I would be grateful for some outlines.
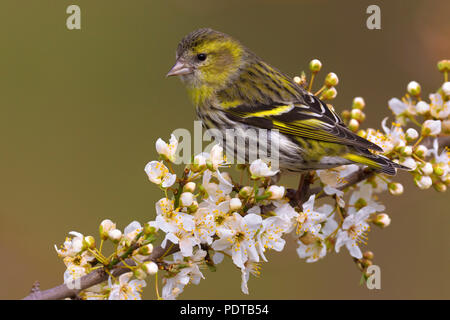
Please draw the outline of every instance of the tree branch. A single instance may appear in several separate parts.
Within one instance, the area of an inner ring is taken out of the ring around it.
[[[39,282],[35,282],[29,295],[22,299],[27,300],[52,300],[68,298],[77,298],[81,291],[108,280],[109,274],[105,271],[105,267],[95,270],[84,276],[79,279],[79,289],[69,288],[65,283],[55,287],[41,292]],[[310,188],[312,181],[308,173],[308,177],[304,176],[301,185],[301,190],[295,190],[289,189],[286,196],[290,199],[295,201],[301,204],[303,200],[313,194],[317,194],[323,189],[322,187]],[[373,176],[377,172],[367,168],[362,168],[346,178],[348,183],[337,189],[343,190]],[[152,261],[156,262],[166,255],[173,254],[179,250],[178,244],[171,246],[171,243],[168,243],[167,248],[157,247],[152,252],[145,261]],[[110,269],[110,273],[116,277],[124,273],[129,272],[128,268],[122,268],[126,265],[122,261]],[[443,136],[438,138],[440,147],[450,147],[450,136]],[[421,143],[430,148],[433,146],[434,138],[428,138]],[[131,266],[137,265],[132,259],[126,259],[125,263]],[[318,198],[326,196],[323,192]]]
[[[81,291],[108,280],[109,275],[105,272],[105,268],[99,268],[80,278],[79,284],[80,284],[78,289],[68,287],[67,284],[62,284],[56,287],[44,291],[40,291],[36,285],[33,285],[32,292],[22,300],[54,300],[68,298],[76,298]],[[179,249],[178,245],[173,245],[171,248],[171,244],[169,241],[166,249],[159,246],[155,248],[145,261],[157,261],[165,255],[169,255],[178,251]],[[122,267],[126,266],[123,262],[119,263],[110,270],[111,274],[116,277],[131,270]],[[134,266],[137,264],[131,259],[126,259],[125,262],[128,265]]]

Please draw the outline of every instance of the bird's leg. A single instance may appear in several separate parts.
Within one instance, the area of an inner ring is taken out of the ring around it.
[[[278,183],[281,177],[281,172],[279,171],[278,173],[273,176],[269,178],[269,185],[273,185]]]
[[[310,186],[312,182],[313,178],[313,174],[310,173],[312,172],[307,172],[303,174],[302,174],[300,178],[299,185],[294,197],[295,200],[298,207],[301,208],[306,195],[308,194]]]

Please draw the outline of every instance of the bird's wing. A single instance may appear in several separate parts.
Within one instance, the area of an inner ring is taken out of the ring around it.
[[[249,105],[245,103],[232,107],[222,108],[233,120],[254,126],[269,129],[277,129],[282,133],[295,137],[305,138],[353,146],[379,151],[383,151],[379,146],[357,135],[348,129],[336,113],[322,101],[313,95],[305,94],[303,100],[290,103],[275,103],[267,105]]]

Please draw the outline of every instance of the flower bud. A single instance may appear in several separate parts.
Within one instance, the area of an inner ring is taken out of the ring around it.
[[[99,231],[101,239],[104,240],[108,239],[108,235],[109,231],[116,228],[116,226],[111,220],[107,219],[106,219],[102,221],[99,227]]]
[[[352,109],[351,113],[351,117],[354,119],[359,120],[357,121],[361,122],[365,120],[365,116],[364,112],[363,112],[359,109]]]
[[[445,176],[441,177],[441,179],[446,185],[450,185],[450,173],[446,174]]]
[[[285,188],[282,186],[271,185],[267,190],[270,194],[269,199],[272,200],[279,200],[283,198],[285,194]]]
[[[377,215],[373,221],[374,224],[382,228],[384,228],[390,225],[391,221],[390,217],[387,214],[383,213],[379,213],[381,214],[377,214]]]
[[[438,135],[441,131],[441,121],[437,120],[426,120],[423,124],[422,131],[422,135],[427,136],[433,135]]]
[[[364,109],[365,105],[365,102],[363,98],[361,97],[355,97],[353,100],[352,108],[354,109],[358,109],[360,110]]]
[[[153,245],[150,243],[146,245],[139,248],[138,253],[142,255],[150,255],[153,251]]]
[[[188,211],[188,213],[195,213],[198,209],[199,206],[197,201],[194,200],[191,205],[187,207]]]
[[[423,164],[420,169],[423,174],[427,176],[431,175],[433,172],[433,167],[431,163],[427,162],[428,163]]]
[[[415,170],[417,168],[417,164],[415,160],[411,157],[408,157],[402,160],[400,164],[401,164],[407,167],[412,170]]]
[[[299,76],[295,76],[293,79],[295,83],[299,84],[303,81],[302,80]]]
[[[418,114],[423,115],[429,112],[430,110],[430,105],[427,103],[423,101],[419,101],[416,105],[416,110]]]
[[[180,196],[180,202],[181,206],[186,207],[190,206],[193,203],[194,199],[194,195],[190,192],[183,192]]]
[[[411,156],[413,150],[411,146],[403,146],[399,148],[399,151],[402,156]]]
[[[367,132],[364,130],[360,129],[359,131],[358,129],[357,135],[361,137],[366,138],[367,136]]]
[[[176,138],[172,133],[170,140],[168,144],[160,138],[157,140],[155,146],[158,153],[162,158],[171,162],[175,162],[175,153],[177,149],[178,143],[178,142]]]
[[[145,223],[144,226],[144,234],[148,235],[150,234],[154,234],[159,230],[153,226],[149,224],[151,223]]]
[[[330,88],[324,91],[321,97],[324,100],[330,100],[334,99],[337,95],[337,90],[333,87]]]
[[[350,111],[347,110],[343,110],[341,114],[342,118],[345,120],[349,120],[351,116],[351,115]]]
[[[139,268],[137,270],[136,268],[133,272],[134,277],[135,277],[139,280],[143,280],[147,277],[147,273],[143,270]]]
[[[417,130],[414,129],[414,128],[411,128],[407,129],[406,133],[406,137],[407,141],[412,141],[418,138],[419,134],[418,134]]]
[[[206,158],[201,154],[194,156],[194,160],[192,164],[191,165],[191,170],[194,172],[198,172],[202,170],[206,167]]]
[[[444,92],[445,96],[450,97],[450,82],[446,81],[448,82],[445,82],[442,86],[442,91]]]
[[[434,183],[433,186],[434,187],[436,191],[440,192],[444,192],[448,189],[447,188],[446,184],[440,181],[438,181]]]
[[[316,73],[320,71],[322,67],[322,63],[317,59],[313,59],[309,64],[309,68],[311,72]]]
[[[388,185],[388,189],[391,194],[394,195],[401,195],[403,193],[404,189],[403,185],[399,183],[389,183]]]
[[[333,87],[339,84],[339,80],[336,74],[332,72],[328,74],[325,79],[325,85],[328,87]]]
[[[84,238],[82,234],[78,234],[78,233],[75,235],[75,232],[71,234],[74,235],[76,236],[72,239],[72,250],[74,253],[78,253],[86,249],[87,247],[85,241],[84,243]]]
[[[426,155],[428,151],[428,149],[427,147],[423,145],[421,145],[417,146],[414,150],[414,154],[421,158],[424,158]]]
[[[232,211],[236,211],[241,209],[242,205],[242,203],[240,199],[238,198],[232,198],[230,201],[229,206],[230,204],[230,210]]]
[[[420,84],[415,81],[411,81],[407,86],[407,92],[413,96],[419,96],[421,92],[421,88]]]
[[[366,251],[365,253],[364,251],[363,258],[369,260],[373,260],[374,258],[374,253],[371,251]]]
[[[415,182],[417,186],[421,189],[427,189],[431,187],[432,183],[432,179],[428,176],[419,176],[413,180],[415,181]]]
[[[442,60],[438,62],[437,66],[439,71],[442,72],[449,72],[450,70],[450,60]]]
[[[440,177],[441,176],[444,174],[444,170],[440,164],[434,164],[433,166],[433,170],[434,174],[435,174]]]
[[[195,191],[196,185],[194,182],[190,182],[186,183],[183,187],[183,191],[185,192],[189,192],[193,193]]]
[[[85,238],[84,236],[83,242],[83,246],[87,248],[94,249],[95,247],[95,238],[92,236],[86,236]]]
[[[122,232],[120,230],[116,229],[113,229],[109,231],[108,236],[109,234],[109,239],[115,243],[118,243],[122,237]]]
[[[348,127],[351,131],[356,132],[359,128],[359,122],[355,119],[351,119],[349,122]]]
[[[243,198],[247,198],[253,193],[253,189],[251,187],[247,186],[246,186],[242,188],[241,189],[239,192],[239,196]]]
[[[364,269],[366,269],[374,263],[370,260],[365,259],[361,259],[360,261]]]
[[[152,261],[147,261],[142,265],[142,269],[149,275],[155,275],[158,271],[158,265]]]

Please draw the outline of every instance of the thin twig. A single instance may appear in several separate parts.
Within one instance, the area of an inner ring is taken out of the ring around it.
[[[76,298],[81,291],[108,280],[108,274],[104,268],[99,268],[80,278],[78,284],[79,284],[78,288],[70,288],[65,283],[58,286],[44,291],[36,290],[36,285],[34,285],[31,293],[23,299],[26,300],[54,300],[68,298]],[[158,261],[168,249],[157,246],[145,261]],[[117,265],[110,269],[110,273],[115,277],[117,277],[124,273],[129,272],[129,269],[123,268],[125,264],[123,263],[118,263]],[[166,255],[177,252],[179,249],[178,245],[174,245]],[[126,259],[125,263],[131,266],[135,266],[137,264],[131,259]],[[167,246],[172,245],[169,241]]]

